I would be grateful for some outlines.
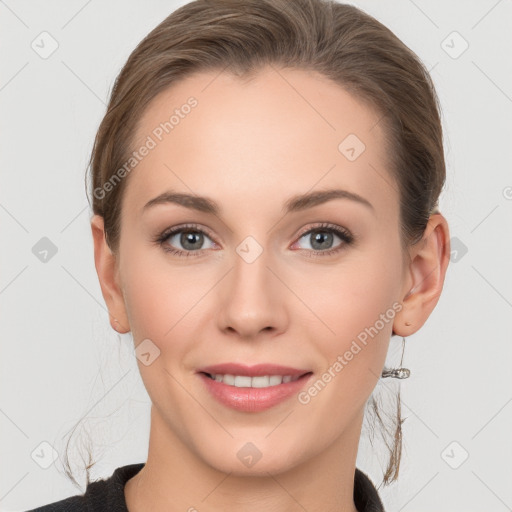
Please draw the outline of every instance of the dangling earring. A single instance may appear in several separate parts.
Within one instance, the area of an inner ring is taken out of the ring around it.
[[[410,370],[406,368],[401,367],[403,362],[403,358],[405,346],[405,337],[403,337],[402,345],[403,345],[401,361],[400,362],[400,367],[392,369],[385,368],[382,373],[382,378],[393,377],[391,378],[405,379],[410,377]]]

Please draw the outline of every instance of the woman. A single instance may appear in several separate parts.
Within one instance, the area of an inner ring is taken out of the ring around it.
[[[353,6],[317,0],[196,0],[174,11],[135,48],[117,79],[91,155],[92,227],[96,268],[113,329],[132,334],[141,377],[152,401],[148,461],[118,468],[108,480],[89,483],[85,493],[35,510],[150,510],[307,510],[380,511],[385,509],[372,480],[355,465],[365,408],[380,377],[408,377],[408,370],[383,368],[391,336],[406,337],[419,330],[431,314],[441,294],[449,257],[449,226],[436,207],[446,177],[438,100],[431,79],[419,59],[386,27]],[[383,480],[386,484],[398,478],[401,442],[399,418],[394,448]]]

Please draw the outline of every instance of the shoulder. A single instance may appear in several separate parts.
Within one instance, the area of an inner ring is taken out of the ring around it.
[[[118,467],[109,478],[90,482],[83,494],[74,496],[27,511],[28,512],[101,512],[105,511],[120,512],[128,512],[124,495],[124,487],[127,481],[137,473],[144,467],[144,463],[139,463]]]
[[[354,483],[354,502],[358,512],[385,512],[383,504],[379,496],[378,492],[370,478],[363,472],[356,467]]]

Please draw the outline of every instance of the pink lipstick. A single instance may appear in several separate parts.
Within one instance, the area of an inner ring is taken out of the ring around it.
[[[221,403],[228,407],[245,412],[259,412],[271,408],[295,395],[302,389],[313,374],[311,370],[294,368],[280,365],[268,364],[260,364],[253,366],[247,366],[235,363],[226,363],[200,368],[197,372],[210,394]]]

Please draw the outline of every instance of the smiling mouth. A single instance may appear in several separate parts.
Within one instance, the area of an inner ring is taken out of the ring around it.
[[[205,372],[199,372],[212,380],[227,385],[240,388],[265,388],[278,386],[299,380],[312,374],[311,371],[299,376],[283,375],[271,375],[253,376],[224,374],[212,374]]]

